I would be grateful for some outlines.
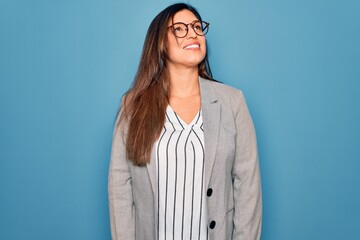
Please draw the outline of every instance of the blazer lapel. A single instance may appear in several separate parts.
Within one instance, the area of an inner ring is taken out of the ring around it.
[[[152,188],[153,192],[154,196],[155,195],[156,189],[156,162],[155,151],[152,151],[152,154],[150,162],[146,165]]]
[[[219,129],[220,119],[220,104],[216,95],[209,81],[202,78],[200,78],[200,84],[202,103],[202,109],[204,128],[205,153],[205,186],[208,187],[213,168],[217,146],[218,140]]]

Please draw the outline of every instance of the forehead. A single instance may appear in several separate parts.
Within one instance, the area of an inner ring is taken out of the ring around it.
[[[192,12],[186,9],[176,12],[173,18],[174,23],[177,22],[191,23],[195,21],[195,20],[199,20]]]

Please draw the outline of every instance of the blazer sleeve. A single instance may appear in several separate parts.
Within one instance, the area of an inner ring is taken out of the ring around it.
[[[109,207],[110,215],[111,235],[113,240],[135,240],[135,223],[134,208],[132,190],[132,180],[130,172],[129,164],[133,164],[126,159],[126,150],[123,136],[120,127],[115,127],[113,138],[109,171],[108,180],[108,185]]]
[[[237,91],[237,95],[235,98],[235,118],[237,130],[236,143],[236,149],[232,172],[234,193],[234,205],[235,209],[234,216],[234,225],[233,240],[259,240],[261,235],[262,213],[262,199],[261,186],[256,136],[254,126],[243,95],[241,91]]]

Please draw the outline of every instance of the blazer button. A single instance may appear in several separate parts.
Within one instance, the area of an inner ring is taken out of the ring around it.
[[[214,229],[216,225],[216,222],[215,221],[211,221],[209,227],[211,228],[209,229]]]
[[[209,188],[207,191],[207,196],[210,197],[211,196],[213,192],[212,188]]]

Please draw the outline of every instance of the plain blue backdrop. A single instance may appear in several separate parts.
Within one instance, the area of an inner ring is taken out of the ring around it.
[[[146,0],[69,0],[59,1],[31,0],[0,0],[0,239],[104,240],[110,238],[107,192],[107,175],[113,124],[121,96],[129,86],[135,74],[147,28],[154,16],[174,1]],[[194,0],[189,2],[198,8],[204,19],[211,23],[207,37],[210,49],[210,60],[215,78],[244,91],[257,131],[260,156],[264,208],[262,240],[360,239],[360,107],[360,0],[255,0],[224,1],[216,0]]]

